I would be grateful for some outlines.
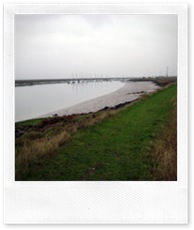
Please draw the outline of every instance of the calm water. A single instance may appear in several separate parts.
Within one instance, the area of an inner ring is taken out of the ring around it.
[[[108,82],[96,82],[80,83],[70,84],[64,83],[39,85],[29,86],[15,87],[15,121],[20,121],[35,118],[47,113],[62,109],[96,97],[104,95],[112,92],[122,87],[126,84],[118,81]]]

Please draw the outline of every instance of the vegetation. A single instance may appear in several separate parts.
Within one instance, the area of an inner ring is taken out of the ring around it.
[[[171,83],[176,83],[177,81],[177,77],[175,76],[168,77],[160,76],[158,77],[151,77],[145,78],[147,77],[139,78],[134,78],[130,80],[135,81],[151,81],[158,85],[162,87],[169,85]]]
[[[161,131],[157,134],[157,138],[155,139],[153,148],[153,152],[152,156],[155,163],[153,169],[153,179],[156,180],[177,180],[177,98],[173,96],[172,103],[172,108],[171,113],[169,117],[169,119],[165,124],[161,124]]]
[[[107,108],[96,113],[58,117],[48,119],[38,120],[17,124],[16,129],[17,136],[16,141],[16,180],[53,180],[70,181],[91,180],[95,181],[106,180],[142,181],[143,180],[176,180],[176,85],[171,85],[153,94],[144,96],[136,102],[119,107],[116,109]]]

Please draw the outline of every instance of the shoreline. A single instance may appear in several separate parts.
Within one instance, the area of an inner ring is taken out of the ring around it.
[[[143,94],[153,92],[160,88],[161,87],[157,85],[151,81],[143,81],[139,82],[126,82],[124,86],[117,90],[111,93],[88,100],[89,101],[82,102],[72,106],[54,111],[40,116],[39,118],[58,116],[77,114],[96,112],[105,108],[109,108],[117,106],[121,104],[130,102],[134,101],[143,95]]]

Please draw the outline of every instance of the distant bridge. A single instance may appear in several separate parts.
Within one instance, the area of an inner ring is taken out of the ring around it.
[[[120,78],[105,78],[101,77],[103,78],[76,78],[58,79],[41,79],[19,80],[15,80],[15,86],[26,86],[42,84],[48,84],[65,83],[70,83],[75,84],[73,83],[90,82],[94,82],[111,81],[120,81],[125,82],[130,80],[131,78],[122,77]]]

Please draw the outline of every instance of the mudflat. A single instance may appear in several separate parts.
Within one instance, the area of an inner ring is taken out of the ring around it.
[[[150,81],[142,81],[140,82],[126,82],[126,84],[121,88],[116,91],[109,94],[98,97],[78,104],[70,107],[48,113],[40,117],[46,117],[56,115],[60,116],[65,115],[77,114],[84,113],[95,112],[101,110],[106,107],[113,107],[120,104],[133,101],[140,97],[143,94],[152,92],[156,90],[161,87]]]

